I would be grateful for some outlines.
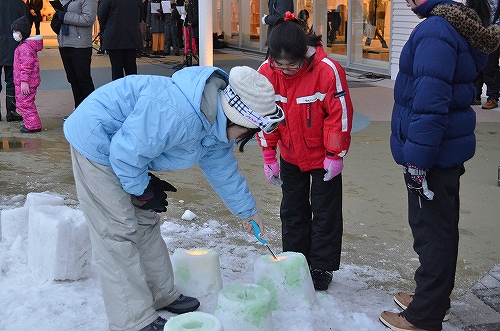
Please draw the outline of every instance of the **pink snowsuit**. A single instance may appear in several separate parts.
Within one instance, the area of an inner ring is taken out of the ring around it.
[[[40,76],[39,63],[37,52],[42,50],[43,46],[43,37],[40,35],[36,35],[20,42],[14,53],[13,72],[15,89],[16,105],[18,112],[22,115],[25,127],[30,130],[41,129],[41,121],[35,103],[36,90],[39,85],[41,80]],[[21,90],[21,82],[27,82],[29,86],[30,92],[24,96]]]

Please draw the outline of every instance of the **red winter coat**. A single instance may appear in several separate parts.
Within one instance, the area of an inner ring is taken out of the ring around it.
[[[280,72],[271,68],[269,59],[262,64],[258,71],[269,79],[275,90],[277,103],[284,109],[285,119],[273,133],[267,134],[260,132],[257,136],[259,144],[263,149],[274,149],[278,144],[281,157],[286,161],[298,166],[302,171],[323,168],[323,160],[327,154],[333,158],[343,157],[348,151],[351,139],[350,133],[352,127],[353,109],[347,84],[345,72],[340,64],[328,57],[321,46],[316,46],[316,52],[311,62],[306,62],[297,74],[293,76],[285,76]]]

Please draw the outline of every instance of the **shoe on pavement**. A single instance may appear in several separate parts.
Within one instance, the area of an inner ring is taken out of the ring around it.
[[[476,99],[470,104],[473,105],[480,105],[482,104],[481,99]]]
[[[482,109],[493,109],[498,107],[498,100],[492,99],[488,99],[486,103],[482,105]]]
[[[141,329],[140,331],[163,331],[164,329],[165,323],[166,325],[167,320],[163,319],[162,317],[158,317],[156,320],[147,326]]]
[[[194,311],[200,306],[200,302],[195,298],[194,297],[184,296],[182,293],[175,301],[161,309],[165,309],[170,312],[177,314],[181,314]]]
[[[402,313],[398,313],[383,311],[379,318],[382,323],[389,328],[394,331],[426,331],[415,326],[406,320],[406,319]]]
[[[12,112],[7,112],[6,118],[7,122],[18,121],[22,121],[23,119],[21,115],[16,111],[10,111]]]
[[[408,306],[413,299],[415,295],[405,293],[403,292],[399,292],[394,296],[394,300],[396,304],[404,310],[406,310]],[[450,318],[450,309],[447,309],[444,316],[443,321],[448,321]]]
[[[41,128],[31,130],[26,128],[24,124],[19,127],[20,131],[20,132],[25,133],[33,133],[40,132],[41,130]]]
[[[311,275],[314,287],[317,290],[327,290],[329,285],[332,280],[333,274],[333,272],[331,271],[316,269],[311,269]]]

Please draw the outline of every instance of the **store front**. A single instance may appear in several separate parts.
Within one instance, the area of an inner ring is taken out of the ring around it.
[[[316,34],[321,34],[323,38],[323,44],[328,54],[347,68],[369,71],[389,75],[390,67],[391,33],[391,0],[294,0],[296,15],[305,9],[309,13],[308,26],[312,28]],[[223,34],[225,42],[232,47],[257,51],[265,53],[267,49],[265,45],[267,29],[261,22],[261,17],[268,12],[267,6],[268,0],[217,0],[217,23],[218,34]]]

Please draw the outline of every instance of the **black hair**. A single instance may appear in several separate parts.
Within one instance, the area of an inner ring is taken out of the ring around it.
[[[305,59],[308,46],[316,46],[321,44],[321,35],[310,35],[305,32],[300,22],[296,19],[279,19],[274,26],[268,40],[269,54],[272,59],[285,60],[292,62],[296,62]]]
[[[246,132],[239,136],[235,141],[238,146],[239,144],[239,151],[243,153],[244,151],[244,147],[257,133],[261,131],[261,129],[259,128],[255,128],[251,129],[249,128]]]
[[[466,5],[471,8],[475,10],[479,17],[483,26],[486,27],[490,25],[491,25],[491,15],[492,15],[490,7],[487,0],[466,0]]]

